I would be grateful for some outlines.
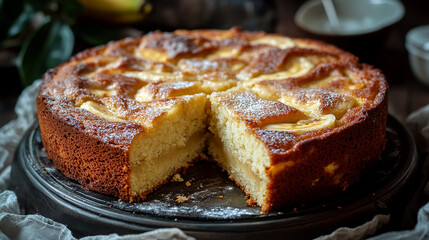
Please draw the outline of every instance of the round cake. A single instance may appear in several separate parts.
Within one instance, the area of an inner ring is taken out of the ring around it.
[[[65,63],[47,72],[44,76],[37,101],[39,122],[44,146],[48,157],[65,176],[77,181],[88,189],[129,201],[144,200],[147,195],[169,180],[171,176],[189,167],[197,160],[209,158],[225,170],[249,197],[248,203],[259,205],[265,211],[317,201],[344,190],[354,183],[379,160],[384,147],[387,112],[387,83],[381,71],[362,63],[353,55],[328,44],[316,41],[260,32],[248,32],[234,28],[229,30],[179,30],[172,33],[155,32],[136,38],[125,39],[81,52]]]

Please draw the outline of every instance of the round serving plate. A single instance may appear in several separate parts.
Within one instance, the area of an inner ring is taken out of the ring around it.
[[[176,227],[182,229],[185,233],[198,239],[212,239],[229,238],[233,239],[290,238],[306,239],[328,234],[337,228],[345,226],[351,227],[363,224],[377,214],[389,214],[394,206],[394,201],[409,180],[417,164],[417,156],[415,144],[410,134],[399,121],[389,116],[386,130],[387,142],[382,158],[372,170],[357,183],[344,192],[323,201],[288,208],[273,212],[261,212],[260,207],[251,207],[246,204],[245,194],[215,164],[207,162],[199,162],[182,174],[183,182],[169,182],[150,195],[145,201],[137,203],[122,202],[115,198],[87,190],[76,182],[68,179],[58,171],[46,156],[41,139],[39,127],[36,122],[25,134],[16,152],[11,175],[11,188],[17,193],[21,206],[29,213],[38,213],[66,225],[76,237],[115,233],[122,234],[143,232],[159,228]],[[176,201],[179,196],[185,197],[185,202]]]

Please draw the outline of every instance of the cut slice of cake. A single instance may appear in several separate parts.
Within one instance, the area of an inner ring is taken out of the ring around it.
[[[334,114],[307,115],[302,111],[284,104],[278,101],[264,100],[252,92],[232,90],[211,95],[210,131],[212,135],[209,139],[209,153],[221,167],[227,171],[229,175],[251,198],[249,202],[254,202],[265,210],[276,209],[280,206],[304,203],[321,200],[334,193],[345,189],[352,183],[356,182],[362,174],[368,170],[374,163],[373,159],[381,154],[382,149],[366,149],[373,143],[383,144],[384,139],[377,136],[372,132],[358,130],[367,128],[375,131],[379,134],[383,134],[377,125],[370,123],[357,123],[352,127],[342,127],[341,120],[337,120]],[[373,109],[366,114],[377,119],[386,117],[377,109]]]
[[[145,131],[134,137],[130,150],[130,194],[132,198],[137,196],[144,199],[147,193],[151,192],[161,184],[166,182],[168,178],[180,170],[189,166],[206,148],[206,140],[207,136],[206,125],[206,97],[203,93],[191,96],[186,96],[179,99],[172,107],[168,109],[165,117],[160,121],[156,121],[156,125],[145,129]],[[166,108],[163,103],[162,108]]]

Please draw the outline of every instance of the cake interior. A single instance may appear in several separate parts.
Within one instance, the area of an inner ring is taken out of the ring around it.
[[[254,136],[248,133],[245,123],[234,119],[225,108],[215,102],[209,103],[207,95],[195,95],[182,97],[188,99],[168,110],[166,115],[157,121],[157,125],[138,135],[133,140],[130,151],[130,189],[132,197],[144,199],[146,195],[167,181],[173,175],[182,169],[186,168],[203,153],[208,153],[229,175],[245,192],[251,195],[253,200],[260,205],[265,201],[267,187],[269,179],[265,170],[270,164],[268,153],[262,143]]]
[[[138,135],[134,138],[130,152],[130,185],[131,196],[136,197],[144,198],[147,193],[151,192],[161,184],[167,181],[168,177],[172,175],[188,165],[201,154],[206,147],[206,100],[204,95],[195,95],[184,98],[188,101],[184,101],[170,109],[168,109],[167,114],[157,121],[157,125]]]
[[[245,192],[251,195],[253,200],[259,205],[265,202],[267,187],[269,179],[265,170],[270,164],[270,159],[265,147],[262,142],[253,135],[249,133],[246,126],[243,122],[236,119],[224,108],[216,101],[211,101],[211,109],[210,124],[209,128],[212,134],[209,140],[208,152],[213,158]]]

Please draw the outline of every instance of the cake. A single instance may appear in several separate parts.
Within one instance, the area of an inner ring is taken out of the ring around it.
[[[37,100],[39,122],[43,143],[48,157],[65,176],[78,182],[90,190],[117,197],[125,201],[142,201],[171,177],[206,156],[225,170],[250,198],[248,203],[261,206],[262,210],[268,211],[320,200],[346,189],[353,184],[379,160],[384,147],[387,112],[387,83],[381,71],[360,62],[356,56],[323,42],[260,32],[249,32],[234,28],[227,30],[179,30],[171,33],[155,32],[138,37],[125,39],[80,52],[65,63],[47,72],[44,76]]]

